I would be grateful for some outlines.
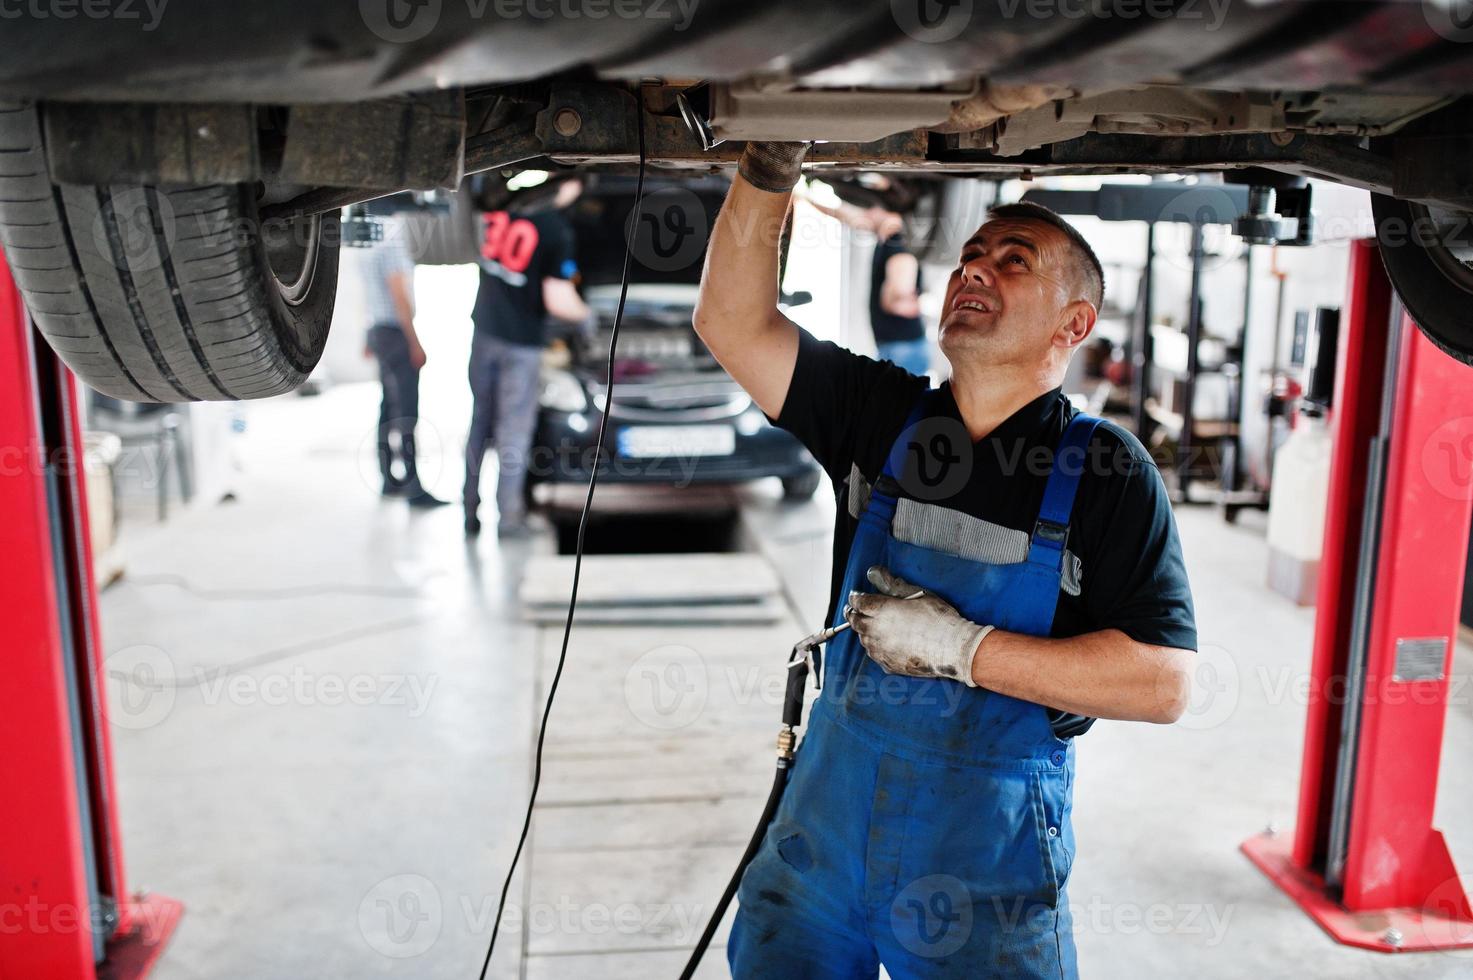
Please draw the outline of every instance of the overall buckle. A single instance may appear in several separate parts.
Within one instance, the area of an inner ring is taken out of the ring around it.
[[[1061,551],[1065,547],[1069,532],[1069,525],[1040,518],[1036,523],[1033,534],[1034,540],[1042,540],[1056,545]]]

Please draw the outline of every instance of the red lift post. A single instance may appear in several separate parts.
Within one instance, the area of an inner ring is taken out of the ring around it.
[[[1473,369],[1436,349],[1407,317],[1392,290],[1373,242],[1354,242],[1335,384],[1332,458],[1297,822],[1292,838],[1262,834],[1243,843],[1243,851],[1333,937],[1343,943],[1387,952],[1473,947],[1473,910],[1440,831],[1432,825],[1473,498]]]
[[[0,260],[0,540],[6,563],[5,707],[0,713],[0,783],[6,794],[0,845],[0,980],[131,980],[145,975],[177,923],[182,906],[162,896],[127,896],[121,850],[90,544],[77,384],[70,372],[33,331],[8,269]]]

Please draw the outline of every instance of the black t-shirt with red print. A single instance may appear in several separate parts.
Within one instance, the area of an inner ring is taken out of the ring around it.
[[[544,322],[547,315],[541,286],[546,278],[571,279],[578,273],[574,258],[574,232],[569,220],[558,210],[522,214],[504,211],[489,212],[481,216],[480,284],[472,314],[475,329],[513,344],[541,347],[545,342]]]

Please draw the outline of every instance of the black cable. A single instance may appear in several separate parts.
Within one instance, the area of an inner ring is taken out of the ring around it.
[[[549,717],[565,664],[577,600],[587,525],[599,471],[614,387],[614,370],[618,336],[626,303],[634,238],[638,232],[646,165],[642,107],[637,116],[639,162],[635,199],[626,236],[626,253],[623,265],[619,297],[610,338],[604,399],[586,498],[581,512],[576,539],[574,571],[565,626],[559,655],[541,718],[535,754],[532,785],[524,821],[516,849],[503,886],[490,940],[479,976],[481,980],[486,978],[515,871],[527,839],[541,777],[543,752]]]

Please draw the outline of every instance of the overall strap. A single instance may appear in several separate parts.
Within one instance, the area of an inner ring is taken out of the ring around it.
[[[1102,419],[1081,414],[1071,420],[1055,452],[1054,461],[1030,543],[1028,562],[1061,570],[1068,535],[1070,518],[1078,486],[1084,471],[1089,441]]]

